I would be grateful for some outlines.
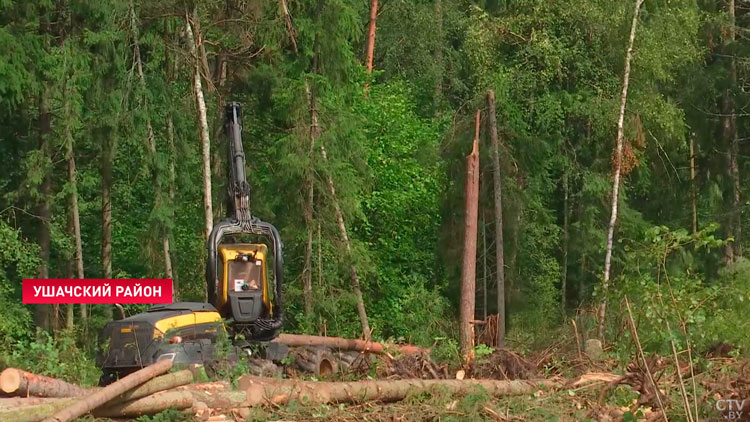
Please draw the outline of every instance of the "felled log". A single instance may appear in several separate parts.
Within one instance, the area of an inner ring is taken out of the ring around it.
[[[265,404],[286,404],[292,401],[299,401],[317,404],[350,403],[373,401],[393,402],[404,399],[408,393],[422,394],[438,386],[453,394],[466,394],[474,392],[480,387],[490,395],[494,397],[530,394],[542,387],[558,387],[558,383],[548,380],[531,381],[521,380],[500,381],[490,380],[420,380],[416,379],[406,380],[363,381],[351,382],[304,382],[275,380],[268,382],[256,378],[249,381],[249,385],[246,391],[247,399],[247,406],[261,406]]]
[[[76,385],[57,379],[31,373],[15,368],[6,368],[0,375],[0,389],[3,393],[14,396],[60,397],[78,397],[87,393],[84,389]]]
[[[191,390],[189,389],[185,391],[190,393],[194,402],[201,402],[206,404],[209,408],[226,410],[240,407],[247,406],[247,397],[246,392],[233,390],[233,391],[210,392],[197,390]]]
[[[118,396],[138,386],[151,379],[168,371],[172,366],[171,360],[161,360],[147,367],[141,369],[107,386],[63,409],[59,411],[52,416],[44,420],[44,422],[69,422],[103,405]]]
[[[22,401],[16,403],[5,405],[0,409],[0,421],[25,422],[38,422],[60,410],[75,403],[79,399],[73,398],[30,398],[28,399],[17,399]]]
[[[108,404],[100,408],[94,409],[93,413],[96,417],[119,418],[128,418],[157,413],[172,408],[179,410],[189,408],[193,405],[193,397],[190,391],[165,391],[122,403]],[[32,399],[18,399],[29,402],[18,401],[9,406],[0,408],[0,421],[25,422],[39,422],[61,410],[75,404],[79,400],[75,398],[36,398]]]
[[[223,381],[216,381],[214,382],[208,382],[200,383],[185,385],[174,388],[175,391],[184,391],[184,390],[213,392],[229,390],[231,389],[230,383]]]
[[[183,370],[156,377],[137,387],[124,393],[112,400],[113,403],[116,402],[120,403],[148,396],[152,394],[188,384],[193,381],[193,375],[191,371],[187,370]]]
[[[388,344],[356,339],[350,339],[338,337],[327,337],[307,335],[285,334],[280,334],[277,338],[272,341],[293,347],[308,346],[323,346],[340,350],[350,350],[380,354],[382,354],[391,349],[404,354],[408,354],[424,352],[429,352],[428,350],[417,346],[411,345]]]
[[[193,395],[188,391],[164,391],[158,393],[122,403],[118,403],[113,405],[106,405],[100,408],[94,410],[93,414],[97,417],[117,418],[124,417],[138,417],[144,415],[156,414],[167,409],[173,409],[180,410],[192,407],[193,403]]]

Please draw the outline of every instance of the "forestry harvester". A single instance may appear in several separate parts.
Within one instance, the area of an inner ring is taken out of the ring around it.
[[[245,157],[241,137],[241,109],[238,103],[229,103],[225,113],[225,128],[228,139],[229,184],[228,217],[214,225],[207,242],[206,284],[209,303],[191,303],[185,302],[155,307],[145,312],[117,321],[110,322],[105,328],[104,338],[109,340],[108,350],[98,359],[103,373],[101,383],[106,384],[117,378],[161,359],[171,359],[176,364],[203,364],[214,361],[218,358],[233,360],[244,354],[255,360],[266,360],[259,366],[267,368],[270,362],[280,363],[289,355],[289,348],[282,344],[269,342],[278,336],[283,324],[283,265],[282,242],[276,227],[250,214],[250,189],[245,172]],[[309,360],[303,368],[319,372],[322,364],[329,371],[334,366],[327,350],[319,349],[296,354]],[[218,341],[222,337],[234,340],[230,352]]]

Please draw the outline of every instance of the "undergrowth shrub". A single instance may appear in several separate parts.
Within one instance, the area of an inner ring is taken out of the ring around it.
[[[750,262],[740,257],[732,264],[721,269],[715,279],[709,281],[704,271],[695,264],[694,255],[711,251],[726,244],[712,235],[717,226],[711,226],[693,235],[684,230],[671,230],[663,226],[657,226],[647,231],[643,240],[626,244],[626,255],[623,274],[616,279],[609,294],[608,337],[617,347],[616,351],[621,360],[629,360],[635,351],[634,343],[630,337],[629,318],[625,298],[629,300],[633,319],[637,327],[639,339],[645,352],[671,356],[673,343],[677,351],[687,350],[689,341],[693,358],[704,355],[715,343],[726,342],[745,351],[750,350],[750,314],[747,310],[750,303]]]
[[[100,371],[96,366],[93,358],[77,345],[75,331],[65,330],[58,332],[55,338],[45,331],[39,329],[34,338],[19,340],[5,347],[0,353],[0,363],[4,366],[10,366],[15,367],[39,374],[62,379],[66,381],[82,385],[95,385],[100,375]]]

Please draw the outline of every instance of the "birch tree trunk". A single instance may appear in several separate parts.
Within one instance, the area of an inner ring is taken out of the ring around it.
[[[619,191],[621,175],[622,152],[624,140],[624,121],[629,83],[633,45],[635,38],[640,8],[644,0],[636,0],[626,56],[622,90],[616,142],[612,196],[611,201],[611,215],[608,227],[603,279],[602,284],[602,302],[600,305],[598,315],[599,322],[598,331],[599,338],[604,341],[604,334],[607,302],[606,297],[608,290],[610,281],[611,263],[614,231],[616,224],[618,208]]]
[[[211,170],[210,147],[209,129],[205,102],[202,88],[200,70],[201,66],[192,29],[190,22],[190,18],[186,15],[186,31],[191,53],[194,60],[193,73],[193,84],[194,94],[196,98],[202,150],[203,167],[205,232],[205,238],[208,239],[213,226],[213,215],[211,181]],[[207,291],[205,291],[204,296],[207,300]]]
[[[472,323],[474,319],[476,287],[476,260],[479,186],[479,135],[480,111],[477,109],[475,125],[475,136],[471,153],[467,157],[467,168],[465,190],[464,243],[461,280],[460,297],[459,343],[462,358],[466,366],[474,360],[474,327]]]
[[[493,193],[495,216],[496,267],[497,299],[498,318],[497,337],[497,347],[503,347],[505,338],[505,274],[503,224],[502,193],[502,183],[499,153],[499,142],[497,130],[496,112],[494,92],[490,90],[487,95],[490,132],[492,155],[493,177],[494,190]]]
[[[167,137],[169,153],[169,179],[168,196],[169,202],[173,207],[174,205],[176,178],[175,159],[176,161],[176,150],[173,119],[169,111],[166,118]],[[163,249],[165,261],[165,267],[167,271],[167,277],[173,279],[173,301],[179,301],[180,297],[179,288],[179,284],[174,271],[170,248],[169,231],[165,227],[165,234],[163,237]],[[174,217],[173,212],[170,216]]]

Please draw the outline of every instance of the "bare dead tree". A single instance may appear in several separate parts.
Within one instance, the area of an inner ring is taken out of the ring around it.
[[[503,347],[505,336],[505,320],[506,316],[505,301],[505,274],[504,251],[503,228],[502,187],[502,183],[499,153],[499,141],[497,128],[495,98],[494,93],[491,89],[487,94],[488,110],[488,120],[490,131],[491,147],[493,174],[493,193],[495,216],[496,269],[497,299],[498,318],[497,337],[497,347]]]

